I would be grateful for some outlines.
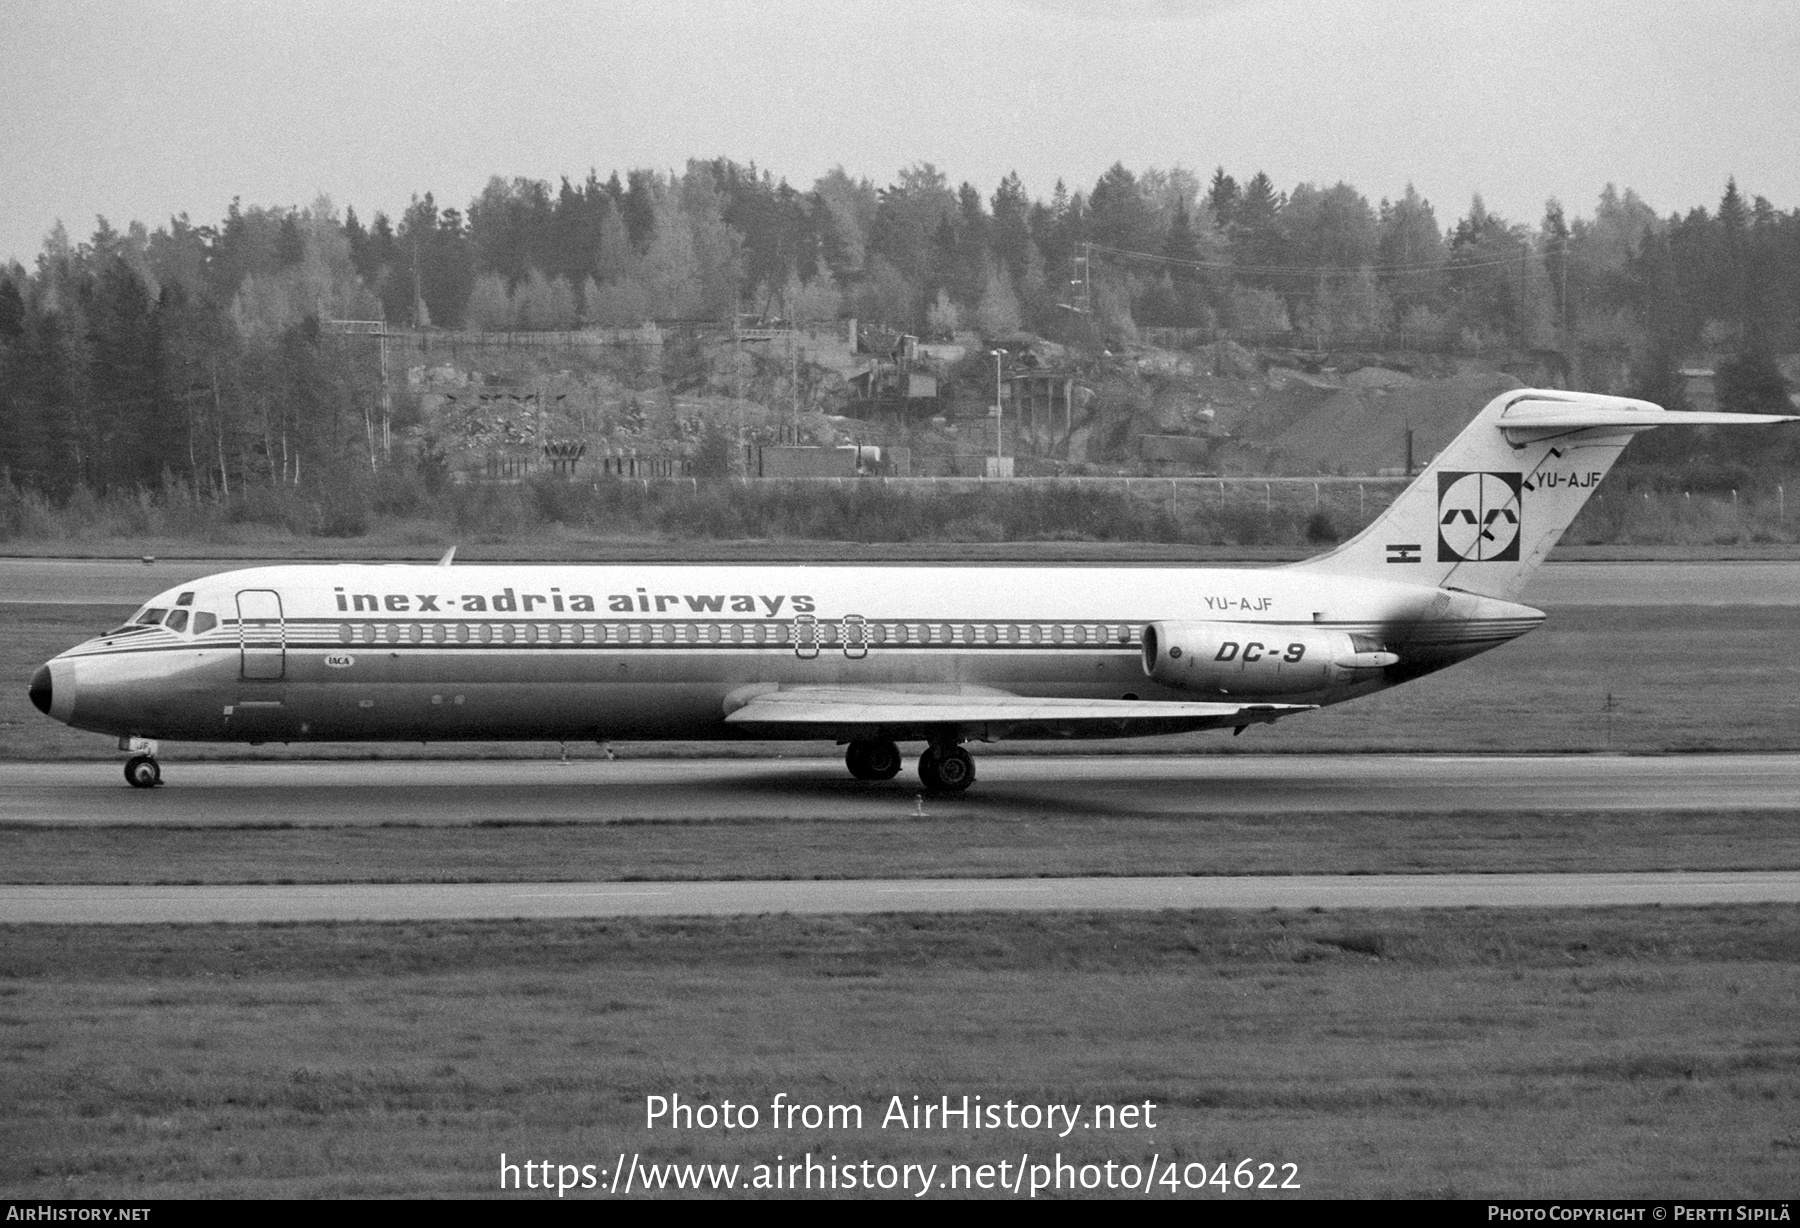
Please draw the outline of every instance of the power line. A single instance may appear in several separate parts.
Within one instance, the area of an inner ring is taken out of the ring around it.
[[[1195,261],[1151,253],[1133,251],[1098,243],[1087,243],[1089,250],[1123,258],[1203,271],[1261,275],[1356,276],[1366,272],[1393,275],[1420,275],[1499,267],[1512,267],[1522,258],[1516,254],[1475,261],[1459,261],[1452,257],[1440,262],[1367,264],[1354,267],[1303,265],[1261,265],[1239,264],[1226,261]],[[1595,261],[1565,248],[1555,254],[1564,260],[1598,265]],[[1553,252],[1525,249],[1526,257],[1544,260],[1547,266]]]

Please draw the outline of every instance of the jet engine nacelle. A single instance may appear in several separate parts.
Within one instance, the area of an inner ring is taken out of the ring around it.
[[[1164,622],[1147,625],[1142,635],[1144,671],[1159,684],[1191,690],[1238,695],[1270,696],[1300,694],[1351,681],[1397,662],[1399,658],[1371,637],[1316,627],[1220,622]]]

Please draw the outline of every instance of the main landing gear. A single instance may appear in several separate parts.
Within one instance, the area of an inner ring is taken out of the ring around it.
[[[960,746],[946,742],[932,744],[920,755],[918,766],[919,775],[927,791],[938,793],[960,792],[967,789],[976,778],[973,758]],[[883,781],[893,778],[900,771],[902,759],[898,746],[892,742],[854,741],[848,745],[846,763],[852,775],[863,781]]]
[[[893,742],[854,741],[849,744],[846,756],[846,763],[851,774],[859,780],[876,781],[891,779],[899,772],[902,763],[900,749]]]
[[[161,782],[160,768],[155,758],[148,755],[137,755],[127,760],[124,766],[124,775],[127,782],[134,788],[147,789],[157,787]]]
[[[920,757],[918,767],[919,775],[928,792],[959,792],[967,789],[975,780],[975,764],[969,753],[959,746],[946,743],[933,743]]]

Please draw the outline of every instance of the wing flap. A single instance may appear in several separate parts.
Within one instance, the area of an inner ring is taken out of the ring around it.
[[[1141,736],[1265,723],[1313,707],[1308,705],[1028,697],[981,688],[931,691],[872,688],[800,687],[733,696],[725,720],[749,737],[807,737],[903,741],[927,739],[951,729],[966,739],[990,741],[1002,738],[1065,738]]]

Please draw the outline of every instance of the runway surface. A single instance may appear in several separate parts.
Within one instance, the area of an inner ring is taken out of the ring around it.
[[[1800,605],[1800,561],[1745,561],[1737,562],[1701,562],[1551,563],[1540,569],[1521,600],[1544,607],[1597,605]],[[0,603],[137,605],[163,589],[203,576],[260,565],[258,561],[159,560],[148,566],[137,560],[0,558]],[[1089,564],[1055,564],[1079,571]]]
[[[0,764],[0,825],[328,826],[799,820],[846,821],[914,815],[1108,817],[1223,814],[1791,809],[1800,797],[1800,753],[1667,756],[1524,756],[1238,755],[1158,756],[978,755],[978,783],[964,795],[926,797],[910,769],[889,783],[854,782],[837,758],[729,760],[201,763],[165,760],[163,789],[133,790],[113,763]]]
[[[1211,909],[1377,909],[1447,907],[1556,907],[1800,903],[1800,871],[1725,873],[1113,878],[934,880],[755,881],[687,883],[533,883],[196,887],[0,886],[0,923],[158,923],[479,920],[663,916],[928,912]]]

